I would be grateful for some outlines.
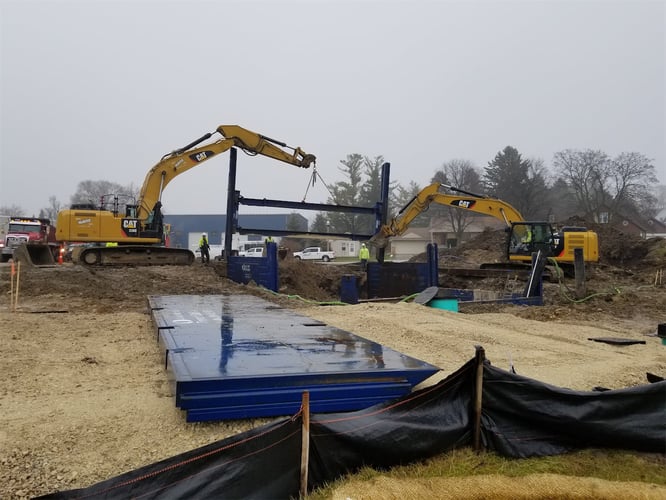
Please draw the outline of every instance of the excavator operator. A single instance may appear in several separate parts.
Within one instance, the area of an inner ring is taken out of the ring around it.
[[[522,243],[526,244],[530,244],[533,240],[533,236],[531,228],[528,227],[525,234],[522,239]]]

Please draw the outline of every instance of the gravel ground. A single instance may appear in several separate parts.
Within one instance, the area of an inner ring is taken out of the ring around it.
[[[317,307],[298,300],[269,294],[255,287],[231,283],[208,266],[87,270],[78,266],[65,265],[52,268],[26,268],[22,269],[17,312],[10,311],[10,268],[0,267],[0,322],[0,349],[5,377],[0,400],[0,498],[26,498],[61,490],[83,487],[133,469],[266,423],[266,419],[190,424],[175,406],[146,306],[147,295],[234,293],[258,295],[312,318],[349,331],[440,367],[440,379],[474,356],[474,345],[482,345],[494,365],[507,368],[512,361],[518,373],[558,386],[587,390],[595,386],[618,388],[646,383],[646,372],[666,375],[666,348],[654,335],[658,321],[665,321],[666,288],[650,286],[650,273],[629,276],[622,284],[614,274],[596,284],[597,291],[613,286],[622,292],[605,294],[580,304],[562,300],[555,285],[549,285],[547,306],[539,307],[470,307],[454,313],[410,303],[366,303],[353,306]],[[309,283],[310,289],[286,288],[284,294],[317,295],[318,301],[333,294],[321,282],[336,282],[330,276],[324,279],[322,267],[301,265],[283,270],[284,279]],[[624,337],[646,341],[645,345],[620,347],[588,341],[588,337]]]

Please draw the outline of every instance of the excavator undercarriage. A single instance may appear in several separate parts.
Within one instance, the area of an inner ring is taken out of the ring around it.
[[[90,247],[82,249],[79,254],[78,262],[90,266],[124,266],[133,265],[137,266],[156,265],[191,265],[194,261],[195,257],[192,251],[186,249],[155,246],[129,245],[109,247]]]

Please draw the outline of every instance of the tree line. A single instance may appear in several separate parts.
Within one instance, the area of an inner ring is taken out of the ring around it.
[[[542,159],[526,158],[513,146],[507,146],[481,169],[468,160],[455,159],[445,162],[434,172],[430,182],[451,186],[473,193],[500,199],[512,205],[528,220],[564,221],[576,215],[590,222],[610,222],[619,217],[645,218],[654,217],[666,207],[666,186],[658,184],[654,166],[649,158],[639,153],[627,152],[611,157],[599,150],[566,150],[555,153],[550,171]],[[372,158],[353,153],[339,163],[346,180],[333,184],[327,204],[371,206],[379,199],[381,166],[385,162],[382,156]],[[321,213],[315,217],[312,230],[320,232],[372,233],[375,220],[369,216],[349,214]],[[432,205],[427,212],[413,221],[415,227],[428,225],[430,216],[436,215],[447,217],[455,233],[462,233],[468,223],[469,212],[440,206]],[[394,182],[390,186],[389,212],[395,216],[423,187],[412,180],[407,187]]]
[[[514,206],[526,220],[563,221],[573,216],[579,216],[591,222],[610,222],[617,217],[654,217],[666,207],[666,185],[659,185],[654,166],[646,156],[635,152],[623,152],[612,158],[600,150],[565,150],[555,153],[550,170],[540,158],[525,158],[514,146],[506,146],[482,169],[466,159],[453,159],[445,162],[433,172],[430,183],[438,182],[471,192],[500,199]],[[326,204],[373,207],[380,197],[381,181],[381,168],[385,161],[383,156],[370,157],[355,153],[340,161],[343,180],[328,186],[329,194]],[[88,204],[109,209],[120,197],[136,200],[139,191],[134,185],[124,186],[112,182],[87,180],[79,183],[76,192],[70,199],[70,204]],[[323,212],[316,214],[310,230],[315,232],[358,233],[371,234],[374,228],[374,217],[367,215]],[[425,186],[412,181],[406,186],[392,180],[389,190],[389,214],[394,215],[410,201]],[[463,232],[468,212],[442,207],[432,206],[427,215],[441,215],[449,218],[455,232]],[[47,206],[40,210],[39,216],[54,219],[63,205],[52,195]],[[19,206],[0,206],[0,214],[18,216],[27,215]],[[425,214],[414,221],[414,226],[427,225],[429,218]]]
[[[123,205],[128,202],[134,203],[137,199],[139,190],[132,184],[125,186],[115,183],[107,181],[100,181],[86,180],[78,183],[76,191],[70,198],[70,203],[66,206],[79,205],[88,205],[111,210],[115,200],[119,200]],[[66,207],[54,196],[49,197],[47,206],[41,208],[37,215],[29,214],[21,207],[17,205],[0,206],[0,214],[14,217],[27,216],[34,216],[42,218],[47,218],[55,223],[58,212]]]

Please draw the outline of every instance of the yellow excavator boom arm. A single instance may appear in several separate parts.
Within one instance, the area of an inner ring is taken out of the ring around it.
[[[503,221],[509,228],[512,223],[524,221],[522,215],[511,205],[501,200],[472,194],[461,191],[462,195],[458,195],[443,193],[441,189],[456,189],[451,186],[436,182],[421,190],[388,224],[382,226],[369,242],[375,246],[382,248],[386,246],[388,238],[401,235],[406,231],[413,220],[428,209],[431,203],[439,204],[491,216]]]
[[[214,133],[208,133],[184,147],[167,154],[147,173],[139,195],[137,217],[142,220],[147,218],[154,209],[155,205],[160,199],[167,184],[177,176],[207,160],[234,147],[238,147],[250,155],[263,155],[299,167],[308,168],[317,161],[315,156],[304,152],[298,147],[293,148],[282,142],[248,130],[236,125],[220,125]],[[211,137],[217,132],[223,137],[216,141],[202,145],[198,145]]]

